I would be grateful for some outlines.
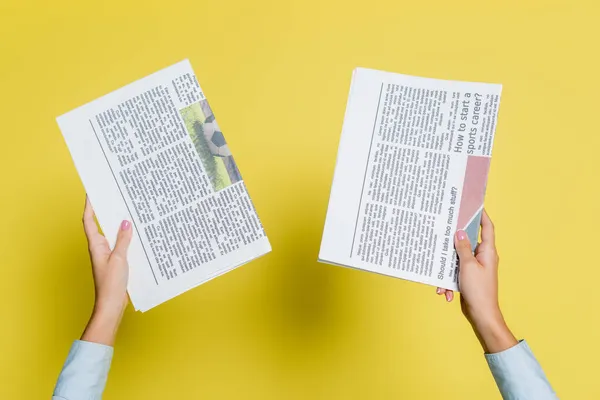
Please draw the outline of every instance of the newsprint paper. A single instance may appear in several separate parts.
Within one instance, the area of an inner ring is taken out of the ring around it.
[[[131,220],[134,235],[128,254],[130,269],[128,292],[135,309],[145,311],[194,287],[269,252],[271,248],[227,143],[189,62],[185,60],[126,86],[57,118],[58,123],[103,232],[113,247],[121,220]]]
[[[477,241],[501,93],[501,85],[440,80],[409,76],[359,68],[354,71],[347,106],[319,257],[320,261],[369,271],[458,291],[458,268],[453,236],[457,229],[466,230],[473,247]]]

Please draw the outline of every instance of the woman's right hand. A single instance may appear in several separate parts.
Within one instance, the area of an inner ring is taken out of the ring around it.
[[[83,217],[84,230],[87,237],[95,288],[95,303],[91,318],[81,338],[83,340],[112,346],[125,309],[128,303],[127,286],[129,270],[127,258],[128,249],[133,235],[131,223],[123,220],[119,230],[114,248],[110,249],[108,241],[99,231],[94,218],[94,212],[91,204],[86,196],[86,204]]]
[[[472,326],[485,351],[489,353],[496,353],[507,349],[517,344],[517,341],[508,328],[501,313],[498,298],[498,267],[499,259],[495,244],[495,233],[492,221],[484,209],[481,221],[481,236],[482,240],[477,246],[474,255],[471,249],[471,245],[465,232],[459,229],[455,236],[455,246],[459,259],[459,282],[461,306],[463,313]],[[438,294],[445,293],[447,299],[451,301],[453,297],[452,292],[441,289]]]

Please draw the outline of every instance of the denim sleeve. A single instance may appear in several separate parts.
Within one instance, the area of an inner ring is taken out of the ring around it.
[[[53,400],[94,400],[101,399],[106,382],[113,354],[113,348],[105,345],[78,340],[73,343],[56,385],[53,396]]]
[[[520,341],[518,344],[502,352],[493,354],[486,354],[485,357],[502,396],[506,400],[553,400],[558,399],[539,364],[525,341]]]

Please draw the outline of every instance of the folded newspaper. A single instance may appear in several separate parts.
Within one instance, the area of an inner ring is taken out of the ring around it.
[[[227,143],[189,62],[185,60],[122,88],[57,118],[58,123],[102,229],[112,248],[121,220],[132,220],[134,235],[128,254],[130,269],[128,293],[136,310],[145,311],[188,290],[269,252],[271,248]]]
[[[360,269],[458,291],[458,267],[453,238],[456,229],[465,230],[474,248],[477,242],[501,92],[501,85],[440,80],[410,76],[359,68],[354,71],[348,100],[319,257],[322,262]]]

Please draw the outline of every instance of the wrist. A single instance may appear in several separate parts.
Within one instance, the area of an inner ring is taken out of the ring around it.
[[[113,346],[122,317],[124,310],[124,306],[120,309],[113,307],[105,307],[96,303],[93,311],[87,326],[81,338],[82,340]]]
[[[474,319],[472,323],[475,332],[483,348],[486,353],[496,353],[509,349],[518,343],[518,342],[507,325],[499,309],[485,318]]]
[[[123,314],[126,307],[126,303],[122,302],[120,303],[112,301],[105,302],[98,299],[94,305],[92,314],[92,318],[96,318],[101,319],[107,321],[115,321],[120,320]]]

